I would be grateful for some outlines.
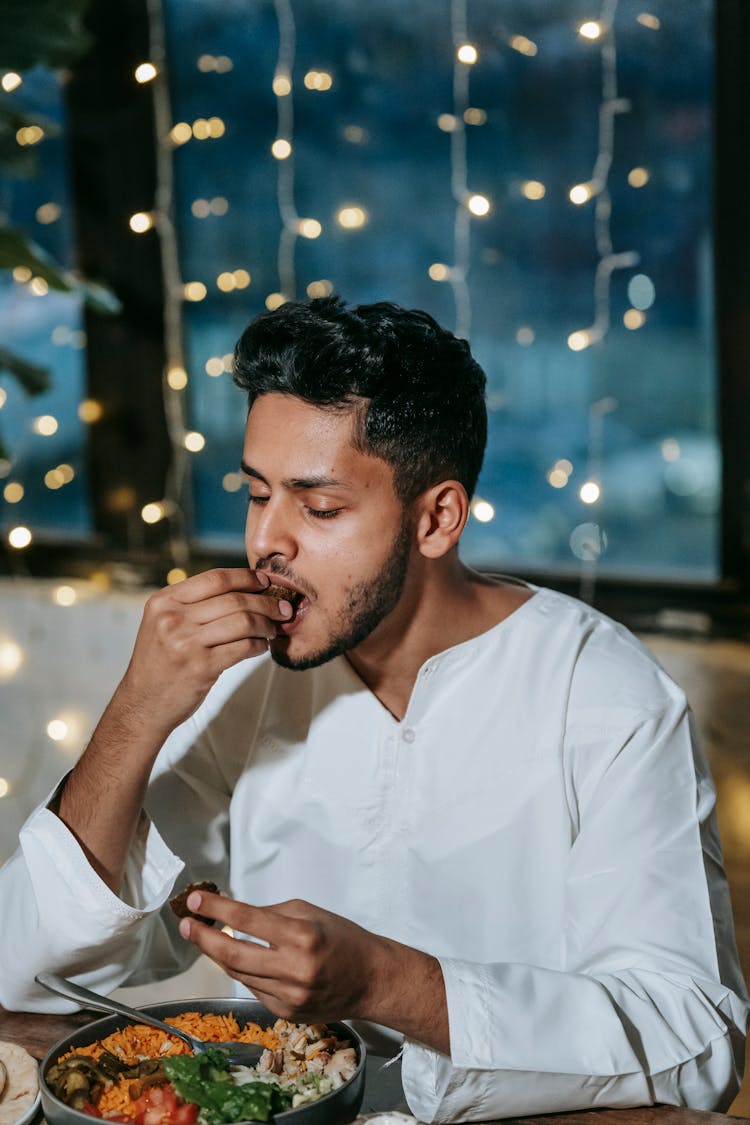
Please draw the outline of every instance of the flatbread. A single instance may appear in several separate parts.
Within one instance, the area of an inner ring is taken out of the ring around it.
[[[0,1095],[0,1125],[15,1125],[33,1106],[39,1090],[39,1067],[37,1062],[22,1046],[0,1040],[0,1063],[6,1073],[6,1079]]]

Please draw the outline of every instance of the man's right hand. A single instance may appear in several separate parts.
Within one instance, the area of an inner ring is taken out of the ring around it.
[[[124,704],[137,710],[141,723],[146,723],[164,738],[198,707],[221,672],[243,659],[263,654],[277,633],[277,622],[288,620],[294,610],[263,592],[270,582],[266,575],[246,568],[210,570],[158,591],[148,599],[130,663],[118,692]]]
[[[263,594],[268,577],[246,568],[211,570],[151,595],[147,603],[128,669],[98,724],[86,750],[65,783],[56,812],[76,836],[95,870],[115,893],[119,891],[128,854],[155,759],[168,735],[198,707],[222,671],[243,659],[266,652],[268,639],[277,635],[277,623],[289,618],[293,611],[283,612],[284,603]]]

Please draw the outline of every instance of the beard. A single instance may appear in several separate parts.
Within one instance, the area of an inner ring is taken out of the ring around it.
[[[272,659],[283,668],[301,671],[320,666],[353,649],[367,638],[396,605],[400,598],[405,584],[413,538],[412,520],[405,515],[400,528],[394,538],[388,557],[376,575],[355,585],[349,592],[347,603],[339,615],[337,623],[327,644],[316,652],[293,660],[284,651],[277,648],[278,640],[272,641],[269,646]]]

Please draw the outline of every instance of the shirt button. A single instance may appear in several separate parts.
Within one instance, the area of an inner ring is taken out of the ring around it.
[[[410,728],[408,728],[403,731],[402,737],[404,742],[410,744],[414,742],[416,737],[416,734],[414,730]]]

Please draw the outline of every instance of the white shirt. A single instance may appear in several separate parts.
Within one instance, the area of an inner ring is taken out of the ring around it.
[[[159,912],[176,884],[210,878],[238,899],[261,905],[299,897],[440,958],[448,1000],[451,1058],[409,1041],[403,1045],[403,1083],[410,1107],[424,1121],[474,1120],[594,1107],[664,1103],[726,1109],[740,1083],[748,1005],[734,944],[730,906],[713,812],[714,790],[681,692],[626,630],[573,599],[542,589],[508,618],[486,633],[430,658],[420,671],[403,721],[393,719],[342,657],[304,674],[278,668],[267,657],[242,663],[224,674],[195,715],[172,735],[160,754],[121,899],[110,892],[88,865],[74,838],[47,808],[36,810],[22,831],[20,849],[0,874],[0,896],[6,905],[0,949],[0,1000],[7,1008],[48,1009],[56,1003],[33,984],[34,971],[51,968],[101,990],[160,978],[185,968],[194,948],[177,936],[171,911]]]

